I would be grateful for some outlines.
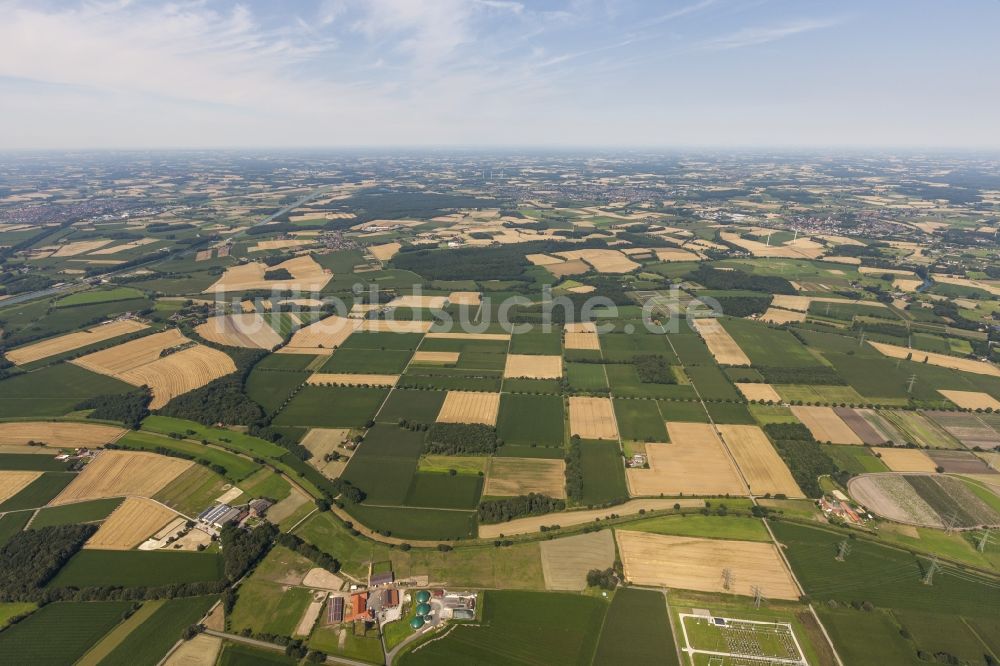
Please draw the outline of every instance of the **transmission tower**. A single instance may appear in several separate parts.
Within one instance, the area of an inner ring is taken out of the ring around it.
[[[754,603],[755,609],[759,609],[763,599],[761,590],[759,586],[753,586],[752,589],[754,596]]]
[[[849,542],[845,539],[839,543],[838,548],[838,553],[835,559],[842,562],[845,561],[847,556],[850,552],[851,548]]]
[[[991,535],[991,529],[986,529],[979,539],[977,546],[977,550],[982,553],[985,549],[989,542]]]
[[[953,512],[946,517],[944,525],[945,529],[945,534],[949,535],[953,534],[957,526],[958,519],[957,518],[957,513]]]
[[[726,568],[722,570],[723,584],[725,590],[730,591],[733,589],[734,581],[735,580],[731,570],[732,569]]]
[[[917,377],[915,374],[912,374],[908,382],[908,393],[912,393],[912,389]]]
[[[865,333],[863,329],[862,329],[860,333],[859,342],[859,347],[863,346],[865,338]]]
[[[928,586],[933,585],[933,578],[935,574],[939,567],[938,561],[938,557],[935,555],[930,563],[929,567],[922,580],[923,584],[928,585]]]

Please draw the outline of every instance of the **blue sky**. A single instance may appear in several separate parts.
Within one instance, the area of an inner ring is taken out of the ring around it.
[[[0,0],[0,150],[41,148],[436,146],[845,147],[942,147],[993,149],[1000,147],[1000,39],[1000,0],[678,0],[578,0],[537,2],[505,0],[318,0],[281,2]]]

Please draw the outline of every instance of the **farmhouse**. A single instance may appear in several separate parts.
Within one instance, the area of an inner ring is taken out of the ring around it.
[[[220,529],[228,525],[237,523],[247,516],[247,511],[244,509],[233,507],[226,504],[219,504],[205,510],[198,516],[198,520],[209,526]]]

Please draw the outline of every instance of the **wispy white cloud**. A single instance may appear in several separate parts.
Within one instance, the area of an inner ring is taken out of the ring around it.
[[[702,41],[696,44],[695,48],[707,50],[730,50],[765,44],[777,41],[800,34],[833,27],[843,23],[843,19],[805,19],[768,26],[745,27],[730,33]]]

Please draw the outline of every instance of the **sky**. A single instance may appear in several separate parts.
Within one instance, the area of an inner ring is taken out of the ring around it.
[[[116,148],[325,148],[371,146],[731,148],[1000,148],[1000,0],[437,0],[134,1],[126,0],[0,0],[0,150]]]

